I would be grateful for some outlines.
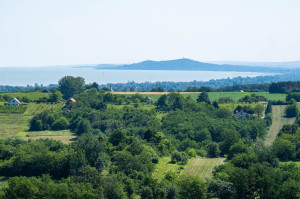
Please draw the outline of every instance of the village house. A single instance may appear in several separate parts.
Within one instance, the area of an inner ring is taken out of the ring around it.
[[[16,98],[11,99],[13,100],[9,100],[11,101],[6,104],[9,106],[18,106],[22,103]]]
[[[243,111],[245,110],[240,110],[242,111],[236,111],[236,114],[235,112],[234,117],[236,117],[244,119],[249,119],[253,116],[252,115],[245,112]]]

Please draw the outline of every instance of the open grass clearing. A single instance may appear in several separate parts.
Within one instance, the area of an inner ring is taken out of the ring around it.
[[[155,167],[155,171],[153,173],[153,177],[158,180],[161,181],[165,176],[168,172],[172,172],[178,174],[178,175],[183,174],[197,176],[204,179],[207,178],[211,178],[214,167],[224,163],[225,159],[226,158],[207,158],[199,157],[193,158],[188,161],[187,165],[182,165],[174,164],[170,163],[171,159],[170,157],[163,157]]]
[[[30,139],[34,140],[39,139],[51,139],[60,141],[66,144],[68,144],[77,139],[77,136],[71,136],[63,135],[61,136],[35,136],[25,137],[24,140],[28,140]]]
[[[28,127],[29,122],[32,117],[33,116],[28,116],[17,114],[0,114],[0,138],[10,137],[11,136],[15,136],[17,133],[22,132],[28,130],[29,126]]]
[[[171,162],[171,157],[162,157],[161,159],[160,157],[159,163],[155,165],[155,169],[152,175],[153,177],[159,181],[161,181],[165,176],[168,172],[173,172],[179,175],[180,175],[182,171],[187,165],[183,165],[173,164]]]

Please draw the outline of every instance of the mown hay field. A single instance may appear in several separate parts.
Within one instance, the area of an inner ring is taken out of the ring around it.
[[[158,180],[161,181],[165,176],[168,172],[172,172],[178,175],[182,174],[186,175],[190,175],[197,176],[203,179],[212,177],[212,173],[215,167],[219,165],[224,163],[225,159],[226,158],[211,158],[197,157],[189,160],[187,165],[183,165],[173,164],[170,162],[172,158],[168,157],[163,157],[155,167],[155,171],[153,173],[153,177]]]

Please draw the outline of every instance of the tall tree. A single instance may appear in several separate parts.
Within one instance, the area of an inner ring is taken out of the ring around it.
[[[85,83],[84,78],[80,77],[64,76],[66,77],[61,78],[58,83],[59,85],[59,89],[63,95],[63,98],[66,99],[67,99],[77,94],[84,92],[85,87]]]
[[[211,103],[208,95],[207,92],[204,91],[203,93],[202,91],[201,95],[200,93],[197,99],[198,104],[200,102],[204,102],[208,104],[210,104]]]

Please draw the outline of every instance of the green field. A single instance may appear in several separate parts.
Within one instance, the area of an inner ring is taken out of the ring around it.
[[[155,171],[153,173],[153,177],[158,180],[161,181],[168,172],[172,172],[178,174],[178,175],[182,174],[198,176],[203,179],[212,177],[212,172],[215,166],[219,165],[224,163],[225,158],[207,158],[199,157],[189,160],[187,165],[182,165],[174,164],[170,163],[171,159],[170,157],[163,157],[155,167]]]
[[[171,162],[171,157],[162,157],[161,159],[160,157],[159,163],[155,165],[155,169],[152,175],[153,177],[154,178],[159,180],[160,182],[163,179],[168,172],[173,172],[177,174],[180,174],[182,171],[187,165],[181,165],[169,163]]]
[[[230,97],[234,100],[237,101],[244,96],[254,94],[266,97],[269,100],[281,100],[285,101],[286,95],[287,94],[276,94],[265,92],[209,92],[208,94],[211,101],[217,101],[219,98],[224,97]],[[144,92],[140,92],[138,93],[147,96],[149,96],[155,103],[161,95],[156,93],[154,94],[149,94],[149,92],[148,92],[145,94],[142,93]],[[190,96],[192,97],[192,99],[196,100],[199,94],[200,93],[183,93],[181,94],[185,97]],[[130,96],[134,95],[132,94],[126,94],[124,95]]]
[[[32,92],[28,93],[22,92],[10,92],[6,93],[4,92],[0,92],[0,99],[1,101],[1,97],[5,95],[10,99],[5,101],[6,102],[7,102],[13,98],[15,98],[15,97],[20,100],[23,100],[21,99],[26,98],[30,101],[35,101],[44,97],[49,98],[50,93],[38,93]]]
[[[72,141],[76,140],[77,136],[69,130],[65,130],[55,131],[45,130],[47,131],[33,131],[21,132],[16,135],[22,137],[26,136],[25,137],[24,140],[33,139],[45,139],[45,138],[57,140],[62,141],[62,142],[67,144],[71,142]]]

